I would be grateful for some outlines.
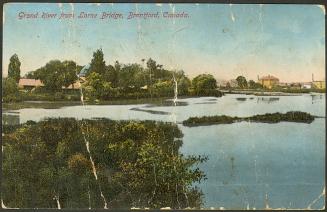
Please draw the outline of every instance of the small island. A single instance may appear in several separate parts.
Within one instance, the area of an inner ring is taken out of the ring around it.
[[[248,117],[235,117],[223,115],[214,116],[192,117],[188,118],[188,119],[183,121],[182,124],[187,127],[202,126],[214,125],[221,124],[230,124],[243,121],[251,122],[270,123],[288,122],[307,123],[309,124],[313,122],[316,117],[310,114],[305,112],[295,111],[289,111],[291,112],[283,113],[268,113],[261,115],[256,115]]]

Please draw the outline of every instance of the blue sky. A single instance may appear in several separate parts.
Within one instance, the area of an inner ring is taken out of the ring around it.
[[[41,3],[9,3],[4,5],[3,46],[3,74],[6,75],[10,56],[17,52],[20,59],[22,75],[43,66],[51,59],[74,60],[81,66],[91,62],[93,51],[101,47],[105,55],[106,64],[112,64],[117,60],[124,63],[141,63],[141,59],[151,57],[168,69],[182,69],[190,78],[200,73],[212,73],[217,79],[232,79],[242,75],[250,79],[257,79],[257,75],[261,76],[271,74],[285,82],[298,81],[310,81],[313,72],[316,80],[325,79],[325,28],[324,9],[316,5],[267,5],[193,4],[97,4],[93,3],[75,4]],[[190,18],[168,19],[163,18],[155,19],[127,19],[129,12],[186,12]],[[60,20],[26,19],[18,20],[18,12],[32,13],[41,12],[62,13],[75,13],[75,19]],[[95,13],[110,12],[115,12],[124,14],[124,19],[117,20],[109,19],[80,19],[76,18],[81,12]]]

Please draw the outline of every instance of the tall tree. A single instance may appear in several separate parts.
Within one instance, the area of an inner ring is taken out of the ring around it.
[[[155,72],[157,68],[157,66],[156,61],[155,61],[151,58],[149,58],[147,62],[147,67],[149,71],[149,83],[150,85],[153,84],[153,77]]]
[[[191,84],[191,82],[186,76],[182,76],[178,81],[178,94],[181,95],[188,95],[188,91]]]
[[[60,74],[62,79],[63,86],[67,87],[72,84],[77,80],[77,66],[75,62],[73,61],[65,61],[63,62],[62,63],[63,69],[62,69]]]
[[[64,61],[62,62],[58,60],[51,60],[44,66],[40,68],[33,72],[29,72],[27,76],[30,78],[36,79],[40,79],[43,84],[44,84],[46,89],[49,91],[57,91],[61,90],[63,86],[67,87],[74,83],[77,79],[77,73],[79,73],[82,67],[77,65],[74,61]]]
[[[19,82],[20,76],[20,70],[21,62],[20,62],[17,54],[15,54],[10,58],[10,62],[8,68],[8,78],[12,78],[17,82]]]
[[[98,73],[94,72],[91,72],[86,78],[86,82],[84,85],[84,86],[86,93],[87,98],[92,99],[105,99],[109,96],[111,95],[112,87],[110,82],[105,81],[103,77]]]
[[[52,60],[45,65],[45,67],[40,69],[42,73],[41,76],[40,80],[42,81],[47,89],[53,91],[61,90],[64,83],[63,82],[63,77],[61,77],[61,73],[60,72],[62,71],[63,67],[62,63],[58,60]]]
[[[247,88],[248,87],[246,78],[243,76],[238,76],[236,79],[237,82],[239,87],[242,88]]]
[[[142,67],[138,64],[134,63],[136,64],[130,64],[123,66],[119,75],[119,87],[121,87],[125,88],[138,86],[140,84],[136,81],[139,80],[135,78],[135,75],[142,70]]]
[[[216,96],[218,97],[222,95],[220,91],[217,90],[217,83],[215,78],[210,74],[201,74],[197,76],[192,80],[192,93],[198,96]]]
[[[210,74],[201,74],[197,76],[192,80],[192,85],[194,89],[195,89],[198,94],[205,90],[212,89],[216,89],[217,87],[217,83],[215,78]]]
[[[91,61],[90,67],[90,71],[87,73],[90,74],[91,72],[95,72],[101,74],[99,75],[103,75],[105,73],[106,69],[106,65],[104,59],[104,55],[102,49],[98,49],[93,53],[93,57]]]
[[[43,84],[48,91],[56,91],[61,89],[63,85],[63,77],[62,77],[60,72],[61,72],[63,68],[62,63],[58,60],[51,60],[44,66],[38,69],[34,72],[34,75],[36,79],[40,79]]]
[[[255,82],[253,80],[249,80],[249,82],[248,83],[250,88],[255,88]]]
[[[113,87],[117,87],[118,85],[118,77],[119,79],[118,74],[119,74],[114,67],[115,66],[109,65],[106,67],[106,71],[103,77],[107,82],[111,82]]]
[[[13,78],[6,78],[2,80],[2,87],[3,85],[2,92],[3,96],[16,95],[18,94],[18,88],[17,84]]]

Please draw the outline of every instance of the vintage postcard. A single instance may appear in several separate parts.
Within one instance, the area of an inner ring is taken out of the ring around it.
[[[11,3],[3,5],[2,106],[2,155],[1,208],[108,209],[201,209],[222,210],[325,209],[325,141],[326,137],[325,39],[325,9],[324,5],[270,4],[234,4],[110,3]]]

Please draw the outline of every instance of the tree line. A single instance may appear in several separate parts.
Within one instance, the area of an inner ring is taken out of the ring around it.
[[[255,80],[248,80],[243,76],[241,75],[237,77],[236,80],[238,88],[243,89],[263,89],[262,83],[261,85],[260,83],[253,81]],[[226,88],[231,88],[231,86],[229,82],[228,82],[226,86]]]
[[[91,101],[96,100],[106,100],[120,98],[133,98],[172,97],[174,94],[175,83],[177,82],[179,96],[222,96],[221,92],[217,90],[217,83],[215,78],[209,74],[201,74],[192,79],[192,80],[186,76],[183,70],[168,70],[151,58],[146,60],[142,58],[141,63],[123,64],[116,60],[113,65],[105,63],[103,49],[97,49],[93,54],[89,67],[85,73],[85,78],[80,79],[79,75],[83,67],[70,60],[63,61],[57,60],[52,60],[36,70],[30,72],[25,75],[26,78],[35,79],[39,79],[45,86],[36,90],[40,92],[54,93],[63,92],[69,86],[78,80],[85,81],[82,86],[86,99]],[[19,80],[20,72],[14,71],[14,75],[11,70],[17,70],[17,68],[12,69],[11,67],[18,67],[17,62],[19,60],[16,54],[10,62],[8,72],[8,78],[15,79],[16,85]],[[12,80],[11,82],[4,83],[9,86],[5,94],[17,94],[17,90],[13,93],[11,88],[16,87]]]

